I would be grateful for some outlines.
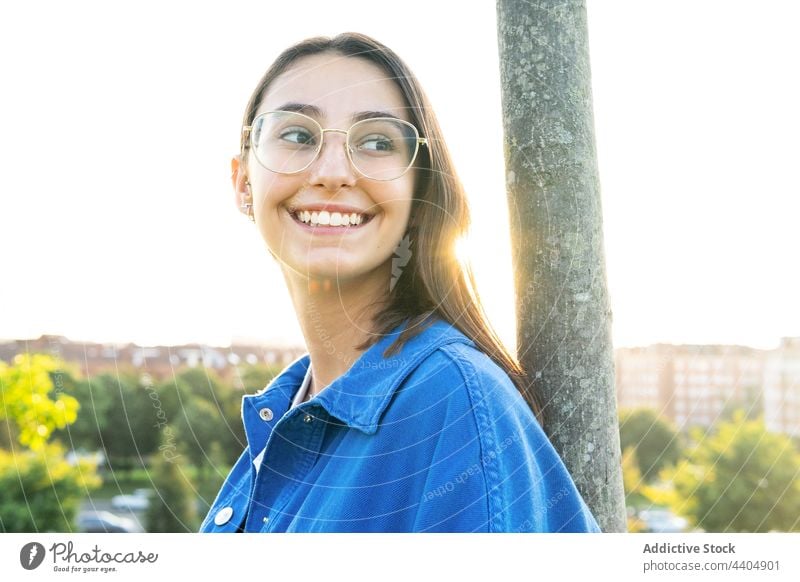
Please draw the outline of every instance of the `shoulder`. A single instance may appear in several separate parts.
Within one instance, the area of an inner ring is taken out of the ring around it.
[[[486,468],[491,472],[494,465],[492,455],[497,451],[507,448],[511,442],[520,443],[524,440],[524,448],[538,451],[547,440],[532,411],[506,372],[487,355],[472,344],[454,342],[439,347],[426,356],[398,388],[390,413],[393,418],[415,418],[421,431],[439,433],[440,437],[469,443],[476,456],[487,458]]]
[[[423,417],[439,431],[437,453],[445,466],[458,457],[474,459],[484,481],[486,518],[488,531],[597,531],[597,527],[562,461],[545,434],[532,411],[507,373],[485,353],[470,344],[455,342],[439,347],[425,358],[404,383],[397,399],[403,414],[420,414],[420,410],[428,411]]]
[[[476,430],[494,431],[496,423],[504,417],[515,418],[525,424],[537,422],[530,408],[505,370],[472,343],[452,342],[439,347],[422,360],[409,375],[398,390],[398,401],[407,401],[410,406],[432,405],[445,399],[450,407],[457,405],[469,410],[473,417]]]

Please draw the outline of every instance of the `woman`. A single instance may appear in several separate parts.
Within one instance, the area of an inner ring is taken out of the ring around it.
[[[274,258],[279,262],[310,353],[293,362],[260,393],[243,397],[242,415],[249,444],[231,471],[201,527],[202,532],[401,532],[600,531],[534,416],[539,404],[523,399],[524,372],[491,330],[476,293],[471,272],[456,259],[455,244],[470,224],[467,203],[428,101],[414,76],[391,50],[363,34],[344,34],[331,39],[314,37],[285,50],[265,74],[246,107],[240,154],[231,161],[237,204],[255,223]]]

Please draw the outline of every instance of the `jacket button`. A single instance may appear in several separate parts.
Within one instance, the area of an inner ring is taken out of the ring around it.
[[[270,408],[264,408],[260,409],[259,414],[263,421],[270,421],[273,417],[273,413]]]
[[[227,506],[219,510],[216,514],[214,519],[214,523],[219,526],[221,526],[229,522],[233,514],[233,510],[231,506]]]
[[[305,414],[304,419],[303,417],[304,422],[308,423],[312,422],[313,418],[310,414]]]

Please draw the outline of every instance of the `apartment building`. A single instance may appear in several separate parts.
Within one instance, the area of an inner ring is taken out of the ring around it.
[[[301,347],[273,347],[234,344],[229,347],[215,347],[196,344],[145,347],[132,344],[108,344],[71,341],[63,336],[44,335],[36,339],[28,340],[16,340],[0,343],[0,360],[10,362],[17,353],[47,353],[77,366],[85,376],[132,367],[146,373],[155,378],[167,378],[183,367],[203,367],[222,372],[238,364],[265,364],[285,366],[307,351]]]
[[[723,345],[682,345],[657,344],[646,347],[617,349],[615,355],[617,396],[619,409],[645,407],[651,408],[680,428],[712,425],[716,420],[737,408],[743,408],[754,417],[763,411],[764,403],[764,369],[767,352],[750,347]]]
[[[764,374],[764,413],[765,423],[768,429],[775,432],[781,432],[791,436],[800,437],[800,338],[782,338],[779,347],[767,355]]]

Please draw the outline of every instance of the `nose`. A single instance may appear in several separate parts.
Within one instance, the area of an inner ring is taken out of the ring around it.
[[[310,167],[310,182],[314,185],[319,185],[331,190],[336,190],[344,186],[351,186],[355,185],[357,178],[355,171],[346,152],[346,136],[344,132],[329,131],[325,132],[321,151]]]

